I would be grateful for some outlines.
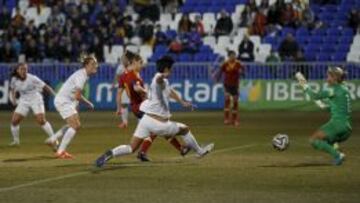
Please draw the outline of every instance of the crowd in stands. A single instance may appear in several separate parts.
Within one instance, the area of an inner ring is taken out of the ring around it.
[[[203,43],[201,38],[210,34],[216,36],[231,35],[235,27],[247,27],[250,35],[268,36],[279,31],[284,27],[305,27],[311,29],[318,29],[326,25],[318,19],[306,0],[279,0],[274,4],[270,5],[268,0],[262,0],[260,5],[257,5],[255,0],[249,0],[240,16],[239,24],[235,25],[230,15],[223,9],[220,14],[212,33],[205,33],[202,16],[196,16],[194,22],[190,19],[188,14],[184,14],[179,22],[176,37],[170,38],[158,23],[161,12],[176,13],[184,1],[178,0],[135,0],[131,1],[125,0],[20,0],[16,8],[11,11],[0,2],[0,62],[16,62],[21,54],[25,55],[28,62],[58,61],[65,62],[73,62],[78,60],[80,54],[84,52],[94,53],[100,61],[104,61],[103,45],[128,45],[128,39],[138,36],[144,44],[151,46],[162,45],[168,46],[171,53],[196,53]],[[301,48],[292,35],[288,34],[286,38],[282,41],[278,49],[280,58],[276,57],[275,49],[266,61],[274,61],[285,60],[298,61],[304,59]],[[254,61],[254,45],[246,34],[238,48],[238,58],[243,61]],[[360,11],[353,9],[349,16],[349,24],[355,31],[359,30],[360,20]],[[338,0],[313,0],[320,4],[338,3]],[[26,9],[21,9],[21,4],[29,4]],[[132,13],[139,13],[138,18],[134,19]]]

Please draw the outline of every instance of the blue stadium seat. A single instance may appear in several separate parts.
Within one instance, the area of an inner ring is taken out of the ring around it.
[[[165,45],[157,45],[155,48],[155,53],[163,54],[168,52],[168,47]]]
[[[208,54],[204,53],[199,53],[195,54],[193,58],[195,62],[203,62],[208,61]]]
[[[323,41],[323,37],[321,36],[313,36],[309,38],[309,43],[316,44],[321,44]]]
[[[304,47],[304,49],[306,53],[311,52],[319,52],[320,50],[320,46],[316,44],[308,44],[308,45]]]
[[[308,29],[304,27],[300,27],[300,28],[296,30],[296,36],[308,36],[309,34],[309,30]]]
[[[337,52],[347,53],[349,50],[350,49],[349,44],[340,44],[337,46],[336,47]]]
[[[202,45],[199,50],[201,53],[212,53],[212,50],[210,46],[206,45]]]
[[[333,36],[337,36],[341,35],[341,31],[337,28],[329,28],[326,33],[328,34],[326,35]]]
[[[351,44],[353,41],[353,36],[341,36],[343,37],[338,38],[338,42],[342,44]]]
[[[324,53],[331,53],[335,51],[335,47],[331,44],[324,44],[320,47],[320,51]]]
[[[319,53],[317,56],[317,61],[331,61],[331,56],[327,53]]]
[[[189,62],[193,60],[192,55],[188,54],[180,54],[178,58],[178,61],[181,62]]]
[[[336,53],[331,56],[332,60],[332,61],[336,61],[338,62],[342,61],[346,61],[347,53],[343,53],[339,52],[340,53]]]

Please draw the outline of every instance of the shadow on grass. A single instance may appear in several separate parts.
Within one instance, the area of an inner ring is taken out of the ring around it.
[[[8,159],[1,161],[5,163],[20,162],[36,161],[45,160],[54,160],[54,157],[52,156],[35,156],[37,157],[24,158]]]
[[[108,163],[105,167],[101,168],[98,168],[94,166],[90,169],[91,173],[96,174],[106,172],[113,171],[121,169],[130,168],[152,167],[172,166],[176,166],[183,165],[181,166],[188,165],[196,165],[196,162],[191,162],[171,161],[153,161],[151,162],[137,162],[117,163]]]
[[[333,165],[327,162],[304,162],[302,163],[280,163],[268,165],[262,165],[257,167],[270,168],[294,168],[311,167],[328,167]]]

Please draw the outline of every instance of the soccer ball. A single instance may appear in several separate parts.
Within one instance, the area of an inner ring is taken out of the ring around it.
[[[287,149],[289,145],[289,139],[288,135],[284,134],[278,134],[275,136],[274,137],[272,141],[272,144],[274,148],[280,151],[283,151]]]

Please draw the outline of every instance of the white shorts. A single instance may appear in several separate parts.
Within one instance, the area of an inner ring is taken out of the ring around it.
[[[17,113],[25,117],[26,117],[31,109],[33,113],[35,114],[33,115],[41,114],[45,114],[45,110],[44,103],[42,102],[38,102],[30,103],[20,102],[17,106],[15,110],[15,113]]]
[[[60,115],[64,120],[70,117],[75,114],[78,114],[78,111],[76,110],[78,103],[76,102],[67,101],[55,98],[54,105],[56,109],[60,114]]]
[[[175,136],[179,131],[181,127],[185,127],[185,125],[181,123],[171,121],[163,122],[155,119],[145,114],[139,122],[136,129],[134,133],[134,136],[138,138],[144,139],[148,137],[152,134],[160,136]]]
[[[122,94],[121,100],[122,104],[130,104],[130,100],[125,90]]]

